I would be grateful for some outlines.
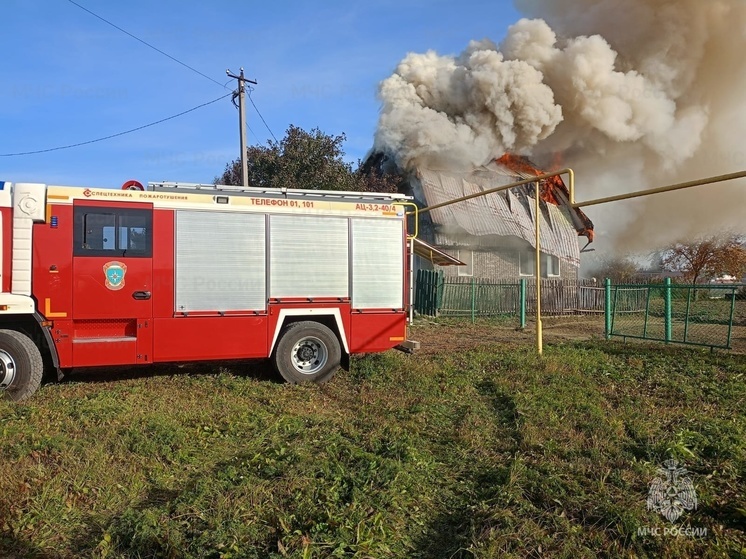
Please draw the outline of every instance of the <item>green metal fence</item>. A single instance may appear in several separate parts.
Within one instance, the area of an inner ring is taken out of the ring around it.
[[[518,316],[521,307],[520,292],[520,285],[515,283],[510,284],[498,283],[479,282],[471,277],[470,281],[456,283],[444,282],[439,309],[439,316],[470,316],[474,318],[482,316],[496,316],[505,315]]]
[[[415,289],[415,309],[420,315],[437,316],[470,317],[474,320],[478,317],[501,316],[514,316],[519,319],[521,328],[526,326],[526,314],[532,314],[536,306],[536,284],[534,279],[523,279],[510,282],[505,282],[467,277],[445,277],[441,271],[418,270]],[[604,313],[604,288],[588,280],[570,280],[542,279],[542,309],[546,315],[589,313]]]
[[[472,321],[479,317],[488,317],[509,315],[519,317],[521,325],[525,326],[527,290],[525,280],[511,283],[502,283],[472,278],[445,278],[442,272],[438,271],[419,270],[417,274],[415,294],[415,310],[420,314],[430,316],[457,317],[471,317]]]
[[[415,290],[415,311],[421,315],[432,316],[437,316],[442,297],[442,286],[444,283],[444,275],[442,271],[433,271],[421,269],[417,270]]]
[[[581,314],[604,313],[606,338],[617,337],[731,349],[734,337],[746,337],[746,298],[746,284],[711,285],[678,285],[668,279],[661,283],[612,285],[608,279],[602,287],[583,281],[542,280],[542,309],[545,314]],[[522,329],[526,326],[526,316],[532,314],[535,307],[535,281],[526,279],[505,283],[469,278],[446,278],[442,271],[418,270],[415,291],[415,309],[421,316],[470,317],[473,322],[479,317],[514,316]]]
[[[611,337],[633,338],[727,349],[731,349],[734,329],[746,325],[746,301],[739,300],[739,294],[746,290],[744,284],[708,285],[676,285],[669,278],[661,284],[627,285],[613,285],[607,280],[605,284],[605,296],[606,300],[605,325],[607,339]]]

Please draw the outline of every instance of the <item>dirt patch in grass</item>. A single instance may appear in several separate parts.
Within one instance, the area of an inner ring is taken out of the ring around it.
[[[528,322],[526,329],[516,328],[514,321],[498,319],[479,319],[474,323],[467,319],[440,319],[434,320],[418,319],[410,329],[410,337],[421,342],[421,351],[426,354],[467,350],[493,343],[520,345],[534,344],[536,339],[534,322]],[[548,343],[598,339],[603,338],[604,328],[603,317],[562,316],[543,318],[544,341]]]
[[[429,355],[441,352],[449,352],[473,349],[489,343],[509,344],[516,346],[535,345],[536,341],[535,321],[529,320],[525,329],[516,328],[516,319],[492,319],[478,318],[473,324],[469,318],[463,319],[450,318],[438,319],[418,318],[410,329],[410,338],[420,341],[422,353]],[[603,315],[579,316],[552,316],[543,318],[543,336],[545,344],[585,341],[598,341],[604,339],[604,319]],[[746,326],[733,326],[731,340],[732,350],[715,350],[737,354],[746,354]],[[661,342],[635,340],[630,338],[625,342],[650,346],[661,344]],[[613,337],[617,342],[623,338]]]

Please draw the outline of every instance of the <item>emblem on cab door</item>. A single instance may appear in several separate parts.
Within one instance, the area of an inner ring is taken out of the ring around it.
[[[105,276],[105,286],[111,290],[118,290],[123,288],[125,284],[125,277],[127,266],[123,263],[116,261],[106,263],[103,267],[103,269]]]

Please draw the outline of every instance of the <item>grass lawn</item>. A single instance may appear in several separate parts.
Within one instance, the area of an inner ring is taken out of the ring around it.
[[[746,356],[667,347],[593,341],[549,344],[542,360],[528,347],[493,342],[461,351],[450,345],[412,357],[394,352],[353,359],[353,369],[324,386],[289,386],[246,373],[247,365],[160,368],[157,375],[104,380],[79,379],[46,386],[24,405],[0,400],[0,557],[129,557],[133,558],[394,557],[745,557],[746,545]],[[675,525],[645,506],[648,491],[660,465],[673,457],[689,470],[698,498],[698,509],[684,512]],[[422,324],[414,334],[441,333],[443,326]],[[672,527],[694,530],[699,536],[663,534]]]

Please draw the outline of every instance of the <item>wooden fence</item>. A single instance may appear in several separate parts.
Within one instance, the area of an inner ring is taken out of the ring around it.
[[[536,305],[536,279],[530,279],[508,282],[498,282],[493,280],[463,277],[447,278],[439,271],[418,270],[415,290],[415,310],[420,314],[431,316],[476,316],[519,315],[522,307],[526,313],[534,312]],[[542,312],[548,315],[600,313],[604,313],[604,288],[591,280],[579,280],[543,279],[542,284]],[[525,289],[520,289],[522,281]]]
[[[576,280],[550,279],[542,279],[541,284],[541,301],[542,313],[550,315],[598,313],[604,313],[604,287],[591,280],[580,279]],[[535,312],[536,306],[536,279],[526,279],[527,293],[526,309],[529,314]]]

